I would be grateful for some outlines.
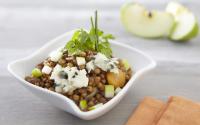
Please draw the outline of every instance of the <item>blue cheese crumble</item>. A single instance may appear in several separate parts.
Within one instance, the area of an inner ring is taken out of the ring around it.
[[[93,70],[97,67],[101,68],[103,71],[107,71],[115,73],[116,73],[120,72],[117,70],[119,70],[116,64],[120,63],[117,61],[117,58],[110,58],[110,59],[105,56],[105,55],[101,53],[97,53],[97,55],[95,55],[93,60],[92,60],[86,64],[86,67],[89,73],[92,69]]]
[[[68,92],[73,91],[78,88],[86,87],[88,86],[88,82],[89,80],[87,76],[86,75],[87,73],[85,69],[79,70],[78,71],[77,67],[64,67],[66,68],[61,67],[58,63],[54,68],[52,73],[50,79],[52,79],[54,80],[56,85],[55,90],[56,92],[60,92],[60,93],[64,92],[64,93]]]

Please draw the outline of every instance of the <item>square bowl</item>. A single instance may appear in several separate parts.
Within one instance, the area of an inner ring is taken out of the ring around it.
[[[110,41],[114,56],[115,54],[117,58],[127,59],[132,68],[134,72],[133,76],[131,78],[128,82],[118,94],[104,105],[94,110],[86,112],[81,111],[77,105],[70,99],[60,94],[31,84],[24,80],[24,77],[30,74],[32,69],[36,66],[35,65],[47,58],[50,52],[66,44],[66,42],[70,40],[75,30],[73,30],[62,35],[47,43],[41,48],[39,49],[34,53],[27,57],[12,62],[8,64],[8,69],[11,74],[19,81],[19,83],[26,87],[26,88],[39,97],[49,102],[55,106],[80,118],[82,119],[89,120],[94,119],[104,114],[110,110],[116,105],[120,102],[120,101],[126,94],[134,84],[137,78],[141,76],[148,71],[152,69],[156,66],[156,62],[151,58],[142,52],[136,49],[124,44],[117,42],[113,40]]]

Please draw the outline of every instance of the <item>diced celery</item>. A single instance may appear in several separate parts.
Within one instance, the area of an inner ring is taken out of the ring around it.
[[[123,59],[125,60],[122,60],[123,63],[127,71],[130,67],[130,65],[127,60]]]
[[[40,69],[36,68],[35,67],[32,71],[32,76],[37,78],[42,76],[42,73]]]
[[[88,108],[89,110],[93,110],[98,108],[104,105],[102,104],[104,103],[100,103],[98,104]]]
[[[81,100],[79,104],[80,108],[83,110],[87,108],[87,101],[85,100]]]
[[[108,98],[112,98],[114,95],[114,86],[112,85],[105,85],[105,97]]]

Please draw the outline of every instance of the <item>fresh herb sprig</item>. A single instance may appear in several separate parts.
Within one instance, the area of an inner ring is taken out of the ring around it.
[[[113,34],[104,34],[103,31],[99,30],[98,27],[98,15],[96,10],[95,13],[95,21],[94,23],[92,16],[90,20],[91,22],[91,28],[89,32],[86,31],[82,29],[77,30],[73,35],[72,39],[65,45],[67,46],[65,46],[69,53],[73,55],[73,54],[77,54],[83,51],[85,51],[89,50],[99,52],[104,54],[108,57],[111,57],[112,53],[111,47],[110,46],[109,39],[113,39],[115,38],[111,35]]]

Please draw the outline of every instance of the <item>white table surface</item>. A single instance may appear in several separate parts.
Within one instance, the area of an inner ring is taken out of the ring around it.
[[[160,99],[165,100],[171,95],[181,95],[195,100],[200,101],[200,37],[196,38],[187,43],[175,43],[166,39],[152,40],[143,39],[135,37],[125,31],[122,26],[119,19],[119,8],[124,1],[120,0],[68,0],[42,0],[0,0],[0,85],[0,125],[85,125],[122,125],[128,118],[132,111],[141,99],[145,96],[151,96]],[[103,116],[91,121],[87,121],[81,120],[50,105],[49,103],[42,100],[32,94],[23,87],[10,75],[6,69],[8,62],[28,55],[53,38],[67,31],[80,27],[89,28],[89,18],[95,9],[99,10],[99,26],[106,31],[115,35],[118,41],[122,42],[139,49],[147,53],[157,61],[158,65],[155,70],[154,70],[138,80],[136,84],[122,101],[112,110]],[[198,19],[200,18],[200,2],[197,0],[182,0],[182,2],[194,11]],[[155,8],[159,9],[164,8],[168,0],[164,0],[160,1],[156,0],[151,1],[145,0],[139,0],[150,8]]]

